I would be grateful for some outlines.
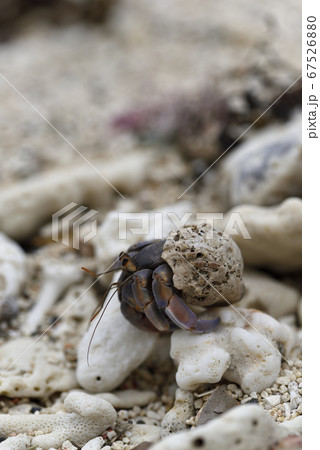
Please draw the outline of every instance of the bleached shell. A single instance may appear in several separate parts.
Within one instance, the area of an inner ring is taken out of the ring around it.
[[[243,262],[240,250],[233,240],[227,235],[214,229],[208,224],[186,226],[171,232],[165,243],[162,257],[169,265],[173,272],[173,282],[175,287],[183,292],[185,300],[192,304],[202,306],[216,304],[234,303],[241,299],[244,289],[242,278]],[[210,263],[217,264],[216,268],[211,268]],[[199,267],[199,263],[204,265]]]
[[[254,391],[259,392],[273,384],[280,372],[282,353],[287,356],[294,344],[294,338],[291,329],[287,326],[278,322],[273,318],[259,311],[230,307],[224,308],[212,308],[210,312],[206,313],[205,317],[219,317],[221,321],[220,325],[213,331],[202,334],[197,334],[180,330],[173,333],[171,340],[171,356],[178,364],[178,369],[176,375],[176,381],[181,389],[192,390],[204,383],[217,383],[223,378],[229,381],[239,384],[244,392],[249,393]]]

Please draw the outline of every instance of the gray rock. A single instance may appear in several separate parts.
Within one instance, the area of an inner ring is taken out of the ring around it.
[[[225,386],[221,385],[216,388],[211,395],[199,412],[197,416],[197,425],[203,425],[211,420],[217,418],[221,414],[233,407],[238,405],[238,403],[231,395],[227,393]]]
[[[301,184],[302,178],[301,143],[301,116],[296,116],[292,121],[282,126],[273,125],[249,138],[233,152],[226,156],[220,169],[221,187],[222,196],[226,196],[226,206],[231,207],[245,203],[259,205],[275,205],[289,197],[295,196],[300,197],[302,188]]]

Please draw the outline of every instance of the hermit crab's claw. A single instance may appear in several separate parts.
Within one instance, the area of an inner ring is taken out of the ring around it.
[[[135,300],[137,309],[140,308],[144,313],[150,322],[158,331],[163,332],[169,332],[171,329],[170,323],[164,315],[158,308],[151,291],[150,287],[152,282],[152,270],[148,269],[144,269],[135,273],[132,284],[132,290]]]
[[[155,299],[160,311],[164,311],[174,324],[176,324],[179,328],[190,331],[201,333],[214,330],[220,322],[219,318],[208,320],[198,319],[196,315],[183,301],[174,291],[172,280],[172,272],[170,268],[166,263],[158,267],[153,273],[152,289]]]

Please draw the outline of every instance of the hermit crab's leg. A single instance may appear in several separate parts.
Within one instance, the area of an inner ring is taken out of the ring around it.
[[[166,314],[179,328],[200,333],[213,330],[220,322],[219,318],[208,320],[197,319],[196,315],[183,301],[174,291],[172,280],[172,272],[170,268],[166,263],[158,267],[153,273],[153,277],[152,288],[155,299],[160,310],[165,311]]]
[[[152,324],[148,319],[145,314],[141,313],[137,311],[125,300],[123,300],[120,307],[123,315],[127,320],[135,326],[144,331],[151,332],[159,332],[159,330],[155,327]]]
[[[125,284],[122,289],[121,296],[121,304],[125,302],[132,308],[134,308],[137,312],[142,313],[143,313],[143,307],[138,304],[135,299],[132,290],[132,279],[131,281]]]
[[[149,320],[159,331],[166,332],[170,331],[171,327],[169,321],[167,320],[159,309],[153,297],[151,284],[152,282],[152,270],[148,269],[143,269],[136,272],[133,277],[132,288],[132,292],[137,306],[139,310],[143,310],[145,314]]]

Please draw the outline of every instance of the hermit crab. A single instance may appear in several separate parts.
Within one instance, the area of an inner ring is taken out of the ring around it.
[[[126,253],[121,253],[119,259],[122,266],[122,272],[118,281],[121,310],[124,317],[137,327],[145,331],[158,332],[168,332],[178,328],[201,333],[212,330],[218,325],[219,319],[206,320],[198,319],[195,313],[184,303],[182,293],[174,288],[172,268],[160,257],[166,240],[155,240],[141,242],[130,247]]]
[[[197,227],[188,226],[170,233],[168,239],[143,241],[129,247],[127,251],[121,253],[112,270],[122,270],[117,282],[112,284],[110,288],[116,288],[119,296],[121,312],[125,318],[135,326],[145,331],[152,332],[164,333],[179,329],[200,333],[210,331],[216,328],[219,323],[219,318],[212,318],[206,319],[198,318],[191,305],[206,306],[214,304],[220,305],[227,305],[240,300],[243,293],[242,271],[243,265],[241,253],[239,249],[231,238],[211,228],[206,224]],[[209,231],[211,238],[207,239]]]

